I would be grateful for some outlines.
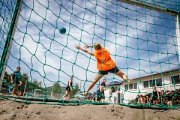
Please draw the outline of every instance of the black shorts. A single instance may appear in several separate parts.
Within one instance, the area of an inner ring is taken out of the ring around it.
[[[115,65],[115,67],[109,70],[105,71],[103,71],[99,70],[98,74],[105,75],[107,75],[109,73],[115,73],[119,72],[119,70]]]
[[[71,89],[68,85],[66,88],[67,91],[71,91]]]

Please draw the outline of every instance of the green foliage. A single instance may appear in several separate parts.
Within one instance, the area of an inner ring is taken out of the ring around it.
[[[74,88],[73,88],[72,93],[73,97],[79,90],[79,86],[78,83],[76,83]]]
[[[42,81],[35,80],[34,79],[32,83],[33,87],[38,88],[40,88],[42,83],[40,82]]]
[[[55,93],[61,93],[61,87],[59,83],[60,82],[55,82],[53,85],[52,92]]]
[[[37,80],[35,80],[32,82],[29,81],[29,77],[28,74],[24,73],[21,75],[20,82],[21,80],[22,84],[19,89],[20,89],[23,93],[25,89],[26,92],[32,92],[36,89],[43,89],[41,86],[41,82],[40,82]],[[3,85],[2,86],[6,89],[7,89],[11,86],[13,86],[13,84],[11,82],[11,78],[12,74],[7,74],[9,73],[5,72],[4,80],[3,81]]]
[[[2,88],[1,92],[3,93],[7,93],[10,85],[11,85],[11,81],[10,77],[12,77],[6,72],[5,71],[4,80],[2,82]]]
[[[6,82],[10,84],[11,82],[10,77],[12,76],[10,75],[6,72],[5,71],[4,80],[6,80]]]

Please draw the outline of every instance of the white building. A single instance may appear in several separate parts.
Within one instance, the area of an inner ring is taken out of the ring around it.
[[[122,103],[127,103],[136,98],[138,94],[139,95],[141,94],[143,95],[148,93],[152,93],[153,89],[153,88],[156,84],[157,88],[158,91],[162,90],[166,91],[167,90],[171,90],[180,89],[180,71],[179,69],[175,69],[175,70],[168,71],[156,74],[154,74],[142,77],[136,78],[132,80],[134,82],[131,84],[126,83],[128,82],[122,82],[119,86],[115,85],[116,91],[113,96],[113,99],[116,98],[116,100],[111,102],[119,103],[118,102]],[[111,85],[108,89],[107,87],[107,91],[111,89],[109,88],[112,87]],[[109,92],[105,92],[105,96],[106,95],[109,96],[107,93]]]

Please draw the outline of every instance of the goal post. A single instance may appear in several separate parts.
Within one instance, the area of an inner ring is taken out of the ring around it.
[[[141,0],[119,0],[119,1],[133,5],[148,9],[156,11],[162,13],[169,14],[174,16],[176,21],[176,28],[175,26],[176,30],[176,35],[177,47],[177,51],[179,66],[180,68],[180,10],[179,12],[171,9],[165,8],[162,7],[157,5],[151,4],[147,2],[145,2]]]
[[[5,43],[2,55],[0,59],[0,88],[1,90],[2,82],[2,81],[4,77],[5,69],[6,71],[7,62],[9,58],[11,52],[12,44],[12,40],[14,36],[16,28],[16,24],[17,24],[20,13],[21,6],[22,4],[22,0],[16,0],[16,4],[15,6],[13,15],[9,29],[9,31],[8,31]]]
[[[96,63],[99,62],[98,65],[103,64],[107,66],[104,59],[104,55],[100,56],[101,61],[75,48],[75,44],[82,47],[87,44],[94,47],[94,43],[100,43],[102,47],[107,49],[115,63],[117,68],[127,75],[127,78],[132,80],[132,84],[122,82],[122,77],[116,77],[116,70],[111,71],[115,74],[104,75],[95,85],[88,95],[88,99],[95,95],[103,79],[107,79],[107,88],[109,83],[113,82],[113,89],[109,87],[107,92],[115,91],[115,97],[123,100],[117,102],[128,106],[132,105],[141,106],[141,102],[137,100],[146,95],[150,98],[155,85],[160,90],[164,91],[171,90],[175,92],[180,90],[179,84],[180,50],[180,12],[177,7],[180,2],[159,1],[155,0],[151,1],[143,0],[93,0],[89,1],[85,0],[72,0],[68,1],[46,0],[43,1],[37,0],[30,1],[26,0],[9,0],[10,2],[0,2],[0,8],[2,3],[2,12],[0,12],[0,33],[0,38],[3,44],[0,47],[0,86],[5,85],[1,82],[8,81],[13,72],[15,67],[20,66],[22,74],[22,81],[21,90],[25,91],[24,96],[42,100],[44,104],[46,99],[55,99],[60,97],[59,91],[67,94],[65,85],[69,86],[69,77],[73,76],[73,83],[80,92],[84,92],[93,81],[95,75],[99,74],[99,68],[96,70]],[[162,103],[158,103],[157,107],[164,108],[168,107],[172,108],[178,105],[174,102],[172,107]],[[146,107],[155,107],[148,99]],[[171,99],[175,101],[178,100],[175,94]],[[57,82],[58,84],[57,90],[52,89]],[[90,48],[89,51],[93,52],[94,48]],[[74,95],[76,89],[71,92]],[[105,98],[109,98],[109,95],[105,95]],[[56,91],[58,96],[53,95]],[[41,98],[34,98],[35,95]],[[4,74],[6,70],[8,74]],[[115,84],[117,80],[119,84]],[[107,61],[110,60],[108,56]],[[82,101],[84,104],[86,101]],[[110,70],[108,66],[108,71]]]
[[[134,5],[148,9],[163,13],[170,14],[174,16],[175,16],[179,13],[176,11],[171,9],[160,7],[162,6],[154,5],[153,3],[153,5],[149,3],[145,2],[144,2],[141,0],[119,0],[119,1],[133,5]]]
[[[176,32],[177,44],[178,56],[179,66],[180,68],[180,13],[176,15]]]

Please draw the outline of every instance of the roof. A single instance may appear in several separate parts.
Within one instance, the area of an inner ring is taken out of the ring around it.
[[[107,86],[112,86],[117,85],[121,85],[121,82],[119,81],[113,81],[109,83],[108,82]]]
[[[159,75],[168,74],[169,72],[170,76],[173,72],[176,72],[180,74],[180,69],[172,69],[174,70],[170,70],[158,73],[148,75],[140,77],[134,78],[132,80],[144,79],[145,78]]]

